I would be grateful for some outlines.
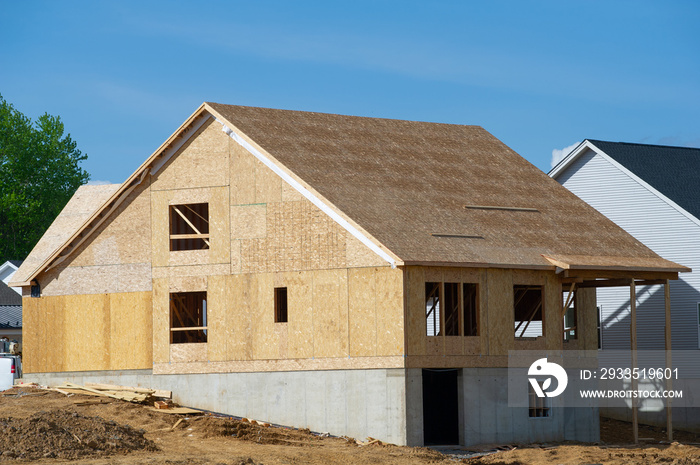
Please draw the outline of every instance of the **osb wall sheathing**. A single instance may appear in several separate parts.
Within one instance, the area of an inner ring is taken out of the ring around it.
[[[150,189],[148,180],[135,189],[96,231],[63,263],[38,277],[43,296],[76,295],[151,291],[151,267],[150,260],[151,242]]]
[[[487,272],[492,270],[472,268],[452,268],[407,266],[405,270],[405,285],[404,292],[406,296],[407,326],[406,334],[408,355],[431,355],[435,356],[480,354],[488,352],[489,333],[487,329],[490,322],[489,318],[488,307],[489,300]],[[478,319],[481,336],[426,336],[427,330],[425,312],[425,282],[435,282],[442,283],[444,288],[444,283],[475,283],[479,285],[479,293],[478,297],[479,311]]]
[[[552,272],[527,270],[418,267],[410,266],[405,269],[404,293],[406,301],[406,329],[408,366],[506,366],[508,351],[515,349],[562,349],[561,285],[557,277]],[[425,282],[479,283],[479,336],[426,336],[425,305]],[[545,290],[545,336],[534,341],[517,341],[514,335],[513,288],[514,284],[526,284],[543,285]],[[482,359],[484,355],[494,359],[488,362]]]
[[[388,266],[388,264],[324,213],[238,144],[234,142],[230,143],[231,188],[230,192],[231,250],[231,273],[256,273],[328,269],[341,269],[351,267],[366,267]]]
[[[207,372],[207,368],[197,364],[193,366],[187,363],[205,360],[212,363],[296,360],[303,364],[303,360],[314,360],[314,365],[322,370],[326,359],[329,367],[346,364],[349,369],[357,362],[352,359],[361,358],[363,365],[367,365],[367,357],[377,357],[377,364],[385,364],[384,358],[394,356],[392,364],[401,363],[403,352],[403,279],[401,270],[381,267],[352,270],[324,270],[301,272],[263,273],[207,277],[207,343],[178,348],[169,343],[168,332],[169,318],[168,293],[174,291],[166,279],[154,280],[154,312],[153,319],[155,327],[153,356],[155,365],[170,364],[166,372]],[[288,323],[275,323],[274,317],[274,287],[288,287]],[[371,298],[356,300],[360,296],[368,283],[373,292]],[[266,366],[263,371],[279,369],[278,362]]]
[[[137,369],[152,368],[152,315],[151,292],[105,294],[32,297],[23,298],[23,316],[25,323],[23,365],[27,373],[46,372]]]
[[[177,190],[186,187],[217,187],[229,185],[228,154],[228,138],[221,130],[221,126],[212,119],[203,125],[157,173],[153,180],[152,185],[152,190]]]
[[[152,190],[151,200],[153,221],[152,230],[152,262],[154,278],[169,276],[179,272],[159,269],[165,267],[185,267],[213,265],[218,265],[222,272],[227,274],[230,270],[230,224],[228,207],[229,187],[198,187],[176,190]],[[169,205],[189,204],[192,203],[209,203],[209,236],[210,248],[204,250],[170,251],[169,238]],[[207,274],[209,270],[205,269],[203,274]]]

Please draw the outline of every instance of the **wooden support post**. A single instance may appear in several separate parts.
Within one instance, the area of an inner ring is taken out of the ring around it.
[[[634,278],[630,282],[630,319],[631,355],[632,370],[637,367],[637,342],[636,319],[636,291]],[[639,443],[638,426],[638,408],[637,397],[632,397],[632,417],[633,439],[635,444]],[[632,376],[631,385],[632,391],[636,391],[638,386],[637,380]]]
[[[671,319],[670,292],[670,283],[667,279],[664,284],[665,314],[665,364],[667,369],[672,369],[672,356]],[[666,402],[667,430],[669,442],[673,442],[672,411],[672,399],[669,397]],[[672,380],[670,376],[666,380],[666,390],[672,390]]]

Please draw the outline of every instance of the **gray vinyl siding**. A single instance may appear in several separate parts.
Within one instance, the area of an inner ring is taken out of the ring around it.
[[[691,273],[681,273],[679,281],[671,281],[672,337],[674,349],[698,349],[698,303],[700,299],[700,227],[651,191],[600,155],[588,150],[556,177],[559,182],[635,237],[662,257],[689,267],[698,271]],[[628,349],[630,340],[629,325],[629,287],[601,289],[597,291],[598,304],[601,308],[603,331],[603,349]],[[663,286],[638,287],[636,296],[638,317],[637,329],[639,349],[664,349],[664,293]],[[692,190],[698,186],[687,186]]]

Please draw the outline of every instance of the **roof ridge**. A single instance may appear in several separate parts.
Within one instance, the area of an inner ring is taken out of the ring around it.
[[[700,151],[700,147],[675,146],[671,145],[655,144],[651,144],[628,142],[617,142],[601,140],[593,139],[584,139],[593,143],[600,142],[610,144],[614,144],[635,146],[654,147],[676,149],[680,149]]]
[[[296,110],[276,108],[241,105],[226,104],[217,102],[205,101],[204,103],[208,105],[215,105],[229,107],[241,108],[257,110],[267,110],[281,112],[312,114],[330,116],[335,116],[347,118],[354,118],[406,123],[420,123],[441,125],[474,127],[483,129],[483,126],[472,124],[452,123],[418,120],[409,120],[405,119],[384,117],[356,115],[340,113],[334,113],[321,111],[301,110]]]

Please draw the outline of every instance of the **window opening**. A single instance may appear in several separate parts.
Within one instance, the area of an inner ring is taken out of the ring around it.
[[[448,336],[460,336],[459,319],[459,283],[445,283],[444,286],[445,315],[444,313],[445,325],[445,334]]]
[[[537,418],[544,417],[550,417],[551,411],[551,399],[548,397],[539,397],[529,382],[528,385],[529,411],[529,417]],[[545,380],[533,380],[540,386],[540,390],[544,391],[543,385]]]
[[[185,343],[207,343],[207,293],[205,292],[192,292],[170,293],[170,340],[171,344]]]
[[[478,325],[477,289],[477,284],[471,283],[463,283],[463,300],[464,336],[479,336]]]
[[[170,251],[209,249],[210,245],[209,236],[209,220],[208,203],[200,203],[196,204],[170,205]]]
[[[436,336],[440,335],[441,324],[440,323],[440,283],[427,282],[425,285],[425,296],[426,300],[425,304],[426,310],[426,320],[427,336]]]
[[[39,283],[35,281],[35,283],[31,285],[30,290],[30,296],[34,298],[42,297],[41,296],[41,288]]]
[[[565,301],[564,306],[568,303],[568,307],[565,308],[564,315],[564,339],[565,341],[577,339],[577,318],[576,295],[576,291],[565,293],[563,295]]]
[[[519,285],[514,285],[514,304],[515,336],[520,338],[525,337],[533,337],[544,336],[543,307],[543,286]]]
[[[275,323],[284,323],[288,322],[288,314],[287,287],[282,287],[274,289],[275,311]]]

